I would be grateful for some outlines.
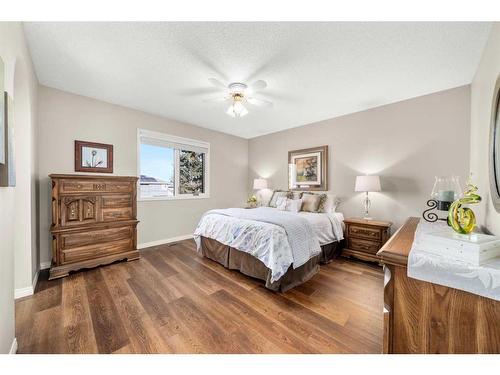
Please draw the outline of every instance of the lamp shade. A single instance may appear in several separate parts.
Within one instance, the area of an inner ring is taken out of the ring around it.
[[[380,181],[379,176],[374,175],[370,176],[364,175],[366,176],[357,176],[356,178],[355,187],[355,191],[358,192],[376,192],[381,191]]]
[[[253,189],[257,190],[266,189],[268,188],[267,180],[266,179],[258,178],[253,180]]]

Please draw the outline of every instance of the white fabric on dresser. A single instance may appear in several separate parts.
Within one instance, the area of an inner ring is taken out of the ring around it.
[[[421,220],[417,227],[415,234],[415,238],[408,259],[408,277],[466,291],[478,295],[500,301],[500,258],[496,258],[482,265],[477,266],[427,252],[421,241],[421,235],[424,233],[431,233],[446,230],[453,230],[444,222],[431,223]]]

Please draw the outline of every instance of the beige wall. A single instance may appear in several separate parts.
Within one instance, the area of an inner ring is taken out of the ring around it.
[[[49,234],[50,212],[50,195],[48,173],[74,173],[74,139],[114,144],[114,174],[137,176],[137,162],[136,149],[137,129],[142,128],[179,136],[210,142],[211,146],[210,165],[210,199],[202,199],[167,201],[150,201],[138,202],[138,218],[141,222],[138,227],[138,244],[192,234],[202,213],[211,208],[219,207],[240,206],[246,202],[248,165],[248,140],[158,117],[152,115],[46,87],[39,86],[39,149],[41,261],[46,262],[50,261]]]
[[[15,145],[16,187],[15,201],[16,211],[14,232],[15,238],[15,288],[18,292],[26,288],[31,288],[33,279],[38,270],[39,262],[37,227],[38,223],[37,216],[37,182],[38,178],[37,159],[37,134],[36,113],[38,81],[37,81],[28,55],[27,59],[19,59],[16,63],[14,78],[14,99],[13,122],[15,130]]]
[[[32,286],[32,278],[37,269],[36,226],[31,224],[36,221],[36,215],[32,216],[32,210],[36,210],[36,197],[33,193],[35,188],[36,174],[36,148],[33,141],[36,136],[36,98],[38,83],[32,65],[21,24],[0,22],[0,56],[3,60],[5,65],[4,79],[5,89],[13,99],[14,105],[12,124],[15,134],[14,142],[16,174],[17,182],[16,187],[0,188],[0,335],[0,353],[7,353],[10,349],[13,342],[15,330],[14,319],[14,289]]]
[[[270,179],[271,188],[286,188],[288,179],[287,154],[289,150],[329,145],[329,190],[339,195],[343,201],[338,209],[348,217],[362,215],[362,193],[354,193],[355,176],[362,174],[380,174],[383,192],[371,193],[372,203],[371,214],[374,218],[393,221],[396,227],[400,226],[408,216],[420,216],[430,193],[436,175],[459,175],[463,184],[469,169],[469,136],[470,132],[469,87],[465,86],[364,111],[256,138],[249,140],[249,188],[254,177],[259,176]]]
[[[481,60],[471,86],[471,138],[470,169],[473,174],[474,182],[478,184],[479,192],[483,199],[483,203],[473,206],[481,226],[497,235],[500,235],[500,213],[496,212],[491,200],[490,189],[488,163],[489,136],[494,89],[497,78],[500,73],[500,24],[496,23],[492,29]]]

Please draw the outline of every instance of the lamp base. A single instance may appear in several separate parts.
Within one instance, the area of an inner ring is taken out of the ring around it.
[[[365,197],[363,201],[364,215],[364,219],[368,220],[372,220],[372,219],[369,215],[369,209],[371,205],[371,202],[368,195],[368,192],[364,192],[366,193]]]

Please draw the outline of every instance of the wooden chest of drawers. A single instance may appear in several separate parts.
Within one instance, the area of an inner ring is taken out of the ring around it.
[[[346,226],[345,234],[346,244],[346,248],[343,249],[342,255],[355,257],[363,260],[374,261],[379,261],[376,254],[382,246],[388,240],[390,227],[392,223],[383,221],[360,219],[353,218],[349,219],[345,219],[344,222]]]
[[[106,264],[122,259],[138,259],[136,227],[138,223],[136,216],[136,195],[137,177],[98,176],[84,175],[60,175],[52,174],[52,223],[51,227],[52,243],[52,265],[50,271],[50,279],[67,276],[70,271]]]
[[[407,277],[408,258],[413,242],[418,224],[421,219],[412,216],[377,253],[384,266],[384,330],[383,353],[414,354],[463,353],[500,353],[500,302],[492,299],[449,287]]]

